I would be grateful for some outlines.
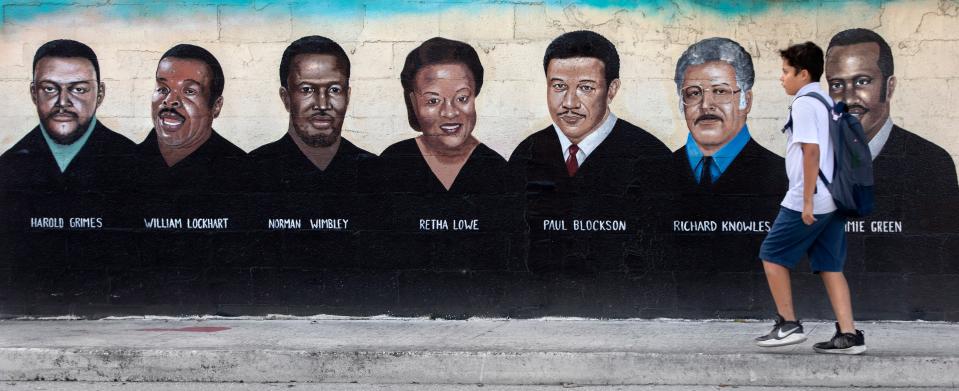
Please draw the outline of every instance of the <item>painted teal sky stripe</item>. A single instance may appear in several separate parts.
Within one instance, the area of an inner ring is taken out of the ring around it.
[[[329,0],[316,1],[294,0],[233,0],[125,1],[118,4],[103,0],[37,0],[0,0],[3,7],[3,23],[25,23],[41,17],[72,12],[96,12],[106,17],[127,20],[186,15],[198,12],[215,12],[216,6],[234,6],[247,9],[251,12],[271,12],[284,13],[291,9],[294,14],[329,15],[333,17],[362,13],[370,17],[388,17],[396,15],[424,14],[453,9],[472,11],[511,7],[516,4],[545,4],[550,7],[563,8],[571,5],[601,9],[616,9],[639,10],[652,14],[670,13],[675,7],[674,2],[678,2],[683,9],[713,13],[721,16],[758,15],[773,9],[783,9],[799,12],[822,8],[839,10],[848,4],[855,4],[879,7],[885,0],[860,0],[838,1],[809,0],[791,1],[741,0],[488,0],[479,1],[459,0]]]

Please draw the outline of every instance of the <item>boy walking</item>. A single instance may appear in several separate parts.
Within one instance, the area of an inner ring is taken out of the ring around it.
[[[830,110],[814,97],[804,95],[815,93],[832,102],[828,94],[821,89],[819,81],[823,72],[824,52],[812,42],[805,42],[780,51],[782,62],[781,84],[788,95],[795,96],[790,111],[790,119],[784,131],[787,135],[786,167],[789,187],[776,220],[761,247],[760,254],[767,279],[778,313],[774,328],[769,334],[756,338],[757,344],[763,347],[783,346],[800,343],[806,340],[801,323],[794,313],[790,277],[790,270],[807,254],[813,271],[821,275],[837,320],[835,336],[829,341],[815,344],[814,349],[818,353],[862,354],[866,349],[862,331],[855,330],[848,284],[842,272],[846,255],[845,217],[835,213],[837,208],[829,191],[819,177],[820,170],[826,178],[832,178],[834,169],[833,148],[829,134]]]

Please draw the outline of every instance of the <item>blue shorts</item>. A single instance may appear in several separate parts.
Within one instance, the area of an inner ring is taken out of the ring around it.
[[[814,215],[817,221],[808,226],[803,222],[801,213],[782,207],[768,234],[762,243],[759,256],[761,260],[768,261],[792,269],[806,254],[810,258],[812,272],[817,273],[822,271],[831,272],[842,272],[845,261],[847,248],[845,230],[846,218],[833,213]]]

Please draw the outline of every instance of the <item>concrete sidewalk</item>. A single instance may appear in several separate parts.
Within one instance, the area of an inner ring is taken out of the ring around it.
[[[959,387],[959,324],[924,322],[862,322],[858,326],[865,330],[869,351],[864,356],[832,356],[813,353],[811,343],[827,339],[835,332],[832,323],[805,322],[810,341],[787,348],[761,349],[752,344],[752,338],[769,331],[770,322],[639,320],[608,321],[592,320],[452,320],[372,319],[270,320],[238,319],[182,320],[0,321],[0,381],[10,382],[62,380],[96,382],[186,382],[419,384],[560,385],[665,385],[823,387]]]

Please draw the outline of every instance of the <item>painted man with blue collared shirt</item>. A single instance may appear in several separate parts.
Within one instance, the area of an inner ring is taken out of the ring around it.
[[[709,38],[690,46],[678,61],[675,76],[680,108],[684,115],[689,132],[686,145],[674,153],[675,168],[679,177],[677,184],[681,192],[757,195],[782,195],[786,186],[786,179],[781,170],[783,159],[760,145],[752,138],[746,123],[753,99],[752,90],[754,74],[751,56],[737,42],[724,38]]]
[[[675,201],[665,207],[663,221],[668,233],[665,237],[668,259],[683,260],[675,266],[679,270],[696,269],[696,273],[684,272],[678,283],[681,290],[710,292],[741,289],[743,272],[759,272],[754,260],[754,253],[775,215],[776,208],[787,188],[788,181],[783,171],[784,159],[760,145],[751,136],[747,118],[753,102],[754,71],[751,56],[737,42],[724,38],[708,38],[690,46],[678,60],[675,76],[679,107],[684,116],[689,132],[686,145],[673,153],[669,175],[673,176],[665,185]],[[735,232],[687,232],[676,235],[672,224],[678,221],[730,221],[742,224]],[[713,298],[689,295],[684,306],[701,306],[712,308],[718,305]],[[721,277],[716,274],[721,272],[736,273]],[[746,308],[727,307],[732,310]]]

